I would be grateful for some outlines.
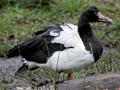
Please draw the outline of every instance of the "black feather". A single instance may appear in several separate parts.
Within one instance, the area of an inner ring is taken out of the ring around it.
[[[17,71],[15,74],[15,76],[17,76],[28,70],[28,65],[27,65],[24,63]]]

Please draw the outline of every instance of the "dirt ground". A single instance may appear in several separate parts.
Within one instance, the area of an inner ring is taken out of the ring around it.
[[[4,58],[0,58],[0,68],[3,73],[7,73],[11,75],[14,75],[15,71],[20,67],[21,64],[22,66],[22,61],[20,57],[15,57],[13,58],[6,59]],[[0,78],[2,78],[1,72],[0,74]]]
[[[6,81],[1,81],[3,82],[7,82],[9,83],[9,84],[4,84],[0,85],[0,87],[9,87],[9,90],[19,90],[15,88],[17,86],[15,85],[22,87],[20,86],[27,87],[25,86],[30,87],[30,84],[26,82],[25,81],[20,79],[21,78],[16,78],[15,79],[14,74],[17,70],[22,64],[23,63],[20,57],[19,55],[19,57],[9,58],[10,59],[2,58],[1,56],[0,61],[0,80],[8,80]],[[114,52],[114,49],[110,49],[106,47],[105,46],[103,55],[106,53],[110,52]],[[11,79],[12,77],[13,81]],[[10,83],[9,82],[13,82],[11,83]],[[7,74],[9,75],[6,75]]]
[[[2,82],[0,84],[3,84],[1,85],[0,86],[1,88],[6,87],[7,87],[8,90],[17,90],[19,89],[15,89],[22,86],[25,87],[27,86],[28,88],[30,85],[30,84],[26,82],[25,81],[20,79],[21,78],[15,78],[14,76],[15,70],[16,72],[18,68],[22,65],[22,61],[20,57],[16,57],[8,59],[2,58],[0,58],[0,80],[2,80],[4,81],[0,81]]]

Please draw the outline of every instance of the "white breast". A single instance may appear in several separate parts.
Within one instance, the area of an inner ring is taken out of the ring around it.
[[[90,52],[80,49],[78,48],[80,47],[75,47],[77,48],[67,49],[63,51],[60,51],[56,52],[52,55],[53,56],[49,58],[47,64],[48,62],[49,67],[55,71],[64,71],[62,72],[67,71],[67,72],[65,73],[71,72],[72,70],[72,69],[76,71],[76,69],[79,69],[77,68],[81,69],[81,67],[83,67],[87,65],[92,63],[94,61],[92,53],[91,55]],[[70,70],[68,71],[66,70]]]

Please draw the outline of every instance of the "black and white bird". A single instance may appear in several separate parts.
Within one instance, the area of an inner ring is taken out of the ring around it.
[[[77,71],[84,67],[85,67],[91,64],[95,61],[96,62],[100,57],[103,51],[103,49],[102,45],[100,41],[95,35],[92,30],[91,26],[90,26],[89,22],[99,22],[112,23],[113,21],[99,13],[99,12],[97,8],[98,7],[92,6],[82,12],[78,21],[78,26],[68,23],[56,23],[55,25],[51,25],[42,27],[44,29],[35,33],[35,36],[19,45],[16,46],[12,49],[7,52],[6,55],[9,58],[16,56],[21,55],[25,60],[22,66],[22,67],[19,68],[16,74],[17,75],[22,73],[28,69],[31,69],[35,67],[45,67],[49,69],[51,69],[59,73],[57,75],[56,81],[59,81],[59,77],[61,72],[68,73],[67,80],[70,80],[71,78],[71,73],[74,71],[72,70]]]

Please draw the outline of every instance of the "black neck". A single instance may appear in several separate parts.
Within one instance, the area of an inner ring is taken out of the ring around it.
[[[78,31],[82,39],[83,38],[85,37],[86,39],[88,37],[89,38],[93,36],[94,34],[91,27],[88,22],[83,21],[85,22],[80,21],[82,20],[80,19],[78,23]]]

